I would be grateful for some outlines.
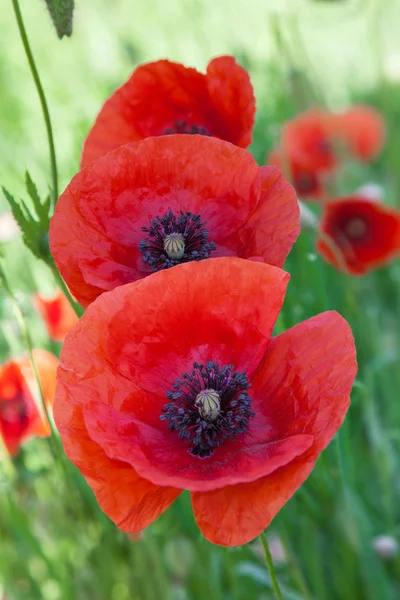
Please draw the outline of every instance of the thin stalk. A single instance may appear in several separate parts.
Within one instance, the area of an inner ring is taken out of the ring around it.
[[[58,196],[58,179],[56,158],[54,140],[52,127],[49,110],[44,91],[35,62],[30,46],[23,20],[18,0],[11,0],[14,10],[18,27],[25,52],[33,78],[39,97],[43,113],[47,133],[50,158],[50,163],[52,182],[52,187],[53,205],[55,206]]]
[[[57,283],[62,290],[78,318],[79,318],[83,315],[84,311],[83,307],[78,303],[74,300],[58,270],[54,262],[51,257],[46,263],[50,268]]]
[[[263,547],[264,552],[267,565],[271,579],[274,592],[277,600],[283,600],[283,596],[279,586],[275,569],[272,558],[267,539],[265,532],[262,532],[259,537]]]

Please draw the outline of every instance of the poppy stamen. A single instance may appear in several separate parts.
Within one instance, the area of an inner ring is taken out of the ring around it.
[[[344,227],[344,231],[347,238],[351,240],[358,240],[362,239],[366,235],[368,228],[367,222],[362,218],[358,217],[354,217],[347,222]]]
[[[195,124],[190,124],[184,120],[175,120],[173,125],[167,127],[164,131],[164,135],[177,134],[197,134],[206,136],[213,137],[213,135],[209,130],[202,126]]]
[[[149,235],[140,241],[139,250],[142,255],[142,259],[154,272],[172,267],[178,264],[193,261],[198,261],[209,257],[210,253],[216,249],[216,243],[208,241],[209,232],[205,227],[206,223],[202,221],[200,216],[189,212],[185,213],[181,211],[179,215],[174,215],[170,209],[164,216],[152,220],[149,227],[142,227],[142,230]]]
[[[221,367],[215,362],[209,361],[204,366],[194,362],[192,371],[179,377],[173,385],[173,390],[167,391],[166,396],[170,401],[163,407],[160,419],[167,421],[170,430],[177,432],[179,438],[188,442],[190,454],[201,458],[209,458],[225,440],[234,440],[238,435],[247,432],[249,419],[255,415],[251,408],[251,399],[247,391],[250,386],[246,373],[235,372],[233,365],[225,365]]]

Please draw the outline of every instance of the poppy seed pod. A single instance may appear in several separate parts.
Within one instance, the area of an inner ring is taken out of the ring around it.
[[[74,5],[74,0],[45,0],[52,20],[59,38],[62,39],[64,35],[68,37],[72,35],[72,29]]]

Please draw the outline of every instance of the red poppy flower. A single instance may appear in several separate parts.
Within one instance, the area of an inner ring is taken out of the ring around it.
[[[38,395],[36,381],[28,357],[24,356],[12,360],[0,366],[0,433],[7,449],[11,456],[17,455],[20,447],[25,441],[34,436],[47,437],[51,432],[49,424],[38,403],[34,400]],[[55,356],[43,350],[35,349],[33,354],[46,404],[49,408],[53,403],[56,380],[56,372],[58,361]]]
[[[57,290],[53,297],[49,298],[44,297],[37,293],[34,295],[33,300],[35,306],[42,318],[46,326],[49,337],[55,341],[62,342],[69,331],[76,323],[78,319],[75,313],[67,299],[61,290]]]
[[[299,115],[284,126],[282,136],[282,150],[288,157],[290,161],[305,168],[312,172],[331,171],[338,165],[341,150],[352,155],[361,160],[369,160],[378,154],[382,147],[385,135],[385,129],[383,120],[379,113],[370,107],[362,106],[356,106],[342,113],[334,113],[320,109],[311,109]]]
[[[255,112],[255,99],[248,73],[238,65],[233,56],[223,56],[213,59],[208,65],[206,75],[178,63],[162,60],[142,65],[136,69],[128,80],[107,100],[85,142],[81,163],[83,167],[110,151],[122,145],[148,137],[174,133],[199,134],[218,137],[245,148],[251,143]]]
[[[281,155],[281,150],[277,149],[270,153],[267,160],[268,164],[280,168],[293,185],[297,193],[301,199],[314,198],[312,199],[320,200],[324,195],[324,190],[320,173],[314,169],[301,165],[289,157],[287,157],[287,165],[285,165]]]
[[[359,105],[349,109],[340,115],[340,135],[348,148],[349,152],[361,160],[367,161],[372,159],[379,154],[384,144],[386,132],[385,123],[380,113],[371,107]]]
[[[387,262],[400,252],[400,211],[387,207],[373,200],[357,196],[350,196],[341,198],[325,204],[320,226],[322,232],[332,240],[333,246],[329,246],[325,239],[319,239],[317,243],[317,249],[326,260],[337,267],[345,267],[351,274],[362,274]]]
[[[65,340],[60,362],[54,415],[67,455],[84,474],[104,511],[126,532],[137,533],[154,521],[184,489],[190,490],[196,520],[205,537],[212,542],[228,546],[244,544],[259,534],[309,475],[320,452],[326,447],[344,419],[356,370],[355,351],[351,331],[344,319],[334,312],[323,313],[271,339],[271,333],[282,304],[289,276],[283,270],[257,262],[228,257],[184,264],[106,293],[93,303]]]
[[[268,263],[281,267],[299,231],[298,206],[294,191],[275,167],[259,167],[248,152],[224,141],[201,136],[174,135],[150,138],[118,148],[79,173],[59,199],[50,228],[50,246],[56,263],[70,290],[85,307],[103,292],[144,277],[152,272],[184,262],[210,257],[236,255],[245,258],[258,257]]]

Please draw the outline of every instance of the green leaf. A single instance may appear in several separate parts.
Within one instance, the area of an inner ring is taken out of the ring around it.
[[[35,256],[42,259],[43,257],[43,253],[40,246],[40,240],[42,236],[41,227],[40,223],[35,220],[31,215],[27,207],[23,201],[19,203],[17,202],[10,192],[3,187],[3,192],[10,206],[10,208],[15,219],[22,232],[23,240],[25,244]]]
[[[25,175],[25,181],[27,190],[29,195],[32,199],[36,214],[38,217],[40,222],[48,221],[49,217],[49,213],[48,208],[46,211],[45,201],[42,205],[36,186],[32,180],[30,176],[28,170]]]
[[[65,34],[67,36],[72,36],[72,28],[74,4],[74,0],[45,0],[58,36],[61,40]]]

